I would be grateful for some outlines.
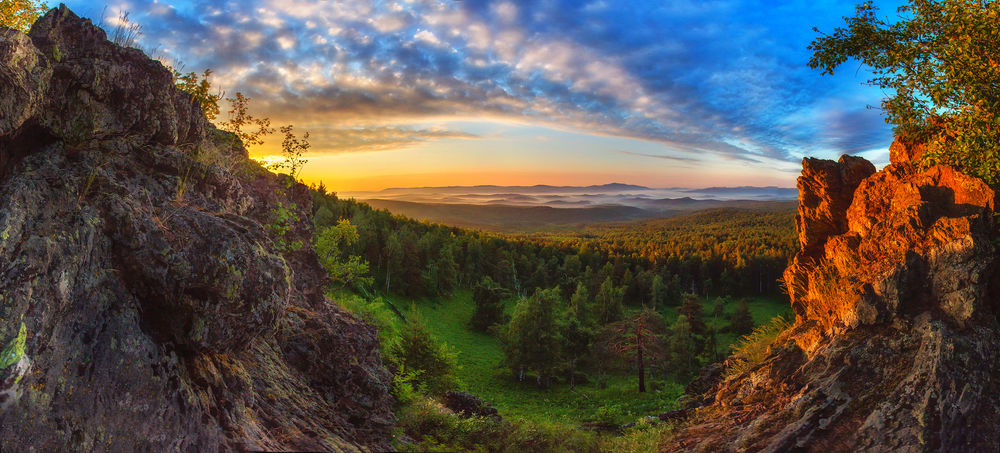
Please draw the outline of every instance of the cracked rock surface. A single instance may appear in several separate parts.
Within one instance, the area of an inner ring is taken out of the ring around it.
[[[375,330],[322,296],[326,276],[311,248],[311,199],[305,187],[269,173],[250,160],[239,141],[209,124],[192,97],[175,89],[168,70],[139,51],[109,43],[103,31],[61,6],[39,19],[28,35],[0,27],[0,346],[24,341],[11,363],[0,359],[0,451],[203,451],[270,450],[351,451],[387,450],[391,424],[390,375],[382,365]],[[278,202],[296,207],[298,219],[284,239],[305,244],[299,251],[281,250],[266,230]]]

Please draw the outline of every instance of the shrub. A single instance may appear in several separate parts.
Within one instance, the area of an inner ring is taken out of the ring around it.
[[[597,435],[581,430],[554,424],[540,424],[521,421],[513,422],[476,417],[463,419],[446,409],[439,403],[429,398],[418,398],[398,411],[399,425],[407,435],[416,441],[416,445],[396,445],[398,449],[408,451],[478,451],[501,452],[600,452]]]

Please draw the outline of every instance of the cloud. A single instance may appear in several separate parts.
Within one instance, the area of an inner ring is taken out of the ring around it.
[[[143,44],[161,49],[166,57],[185,62],[188,70],[212,67],[225,90],[247,92],[261,111],[285,122],[321,121],[339,126],[323,146],[386,148],[448,137],[434,134],[402,134],[393,141],[391,128],[433,118],[495,118],[662,143],[693,157],[707,155],[759,164],[772,161],[797,162],[803,154],[857,152],[886,146],[891,134],[876,111],[864,110],[860,105],[875,102],[851,74],[822,78],[805,66],[812,24],[825,28],[850,12],[850,6],[821,1],[763,2],[752,0],[624,2],[561,0],[518,1],[442,0],[321,2],[304,0],[270,0],[193,2],[180,0],[167,7],[157,1],[130,4],[131,17],[144,26]],[[846,94],[866,100],[851,108],[835,102]],[[374,132],[369,145],[361,135],[347,136],[356,126]],[[73,0],[71,7],[94,8],[89,3]]]
[[[464,132],[438,129],[416,129],[400,127],[383,126],[381,127],[352,127],[348,128],[338,127],[310,127],[310,141],[314,150],[337,153],[354,152],[366,152],[402,149],[428,141],[446,139],[478,139],[478,136]]]

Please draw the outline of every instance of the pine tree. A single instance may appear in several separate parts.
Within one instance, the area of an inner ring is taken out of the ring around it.
[[[437,341],[430,333],[424,321],[416,309],[411,309],[396,341],[390,344],[387,350],[389,358],[398,367],[417,374],[415,381],[430,394],[439,395],[456,388],[458,383],[455,373],[457,366],[457,354],[452,351],[444,344]]]
[[[661,360],[666,354],[666,349],[662,340],[664,330],[662,317],[655,311],[646,307],[643,310],[609,326],[605,334],[604,346],[614,354],[628,361],[634,361],[637,373],[638,392],[646,392],[645,379],[647,366],[650,362]]]
[[[704,321],[703,311],[698,296],[689,293],[683,296],[683,302],[678,311],[685,316],[691,331],[694,335],[704,336],[707,332],[707,327]]]
[[[681,379],[686,379],[691,376],[697,365],[696,357],[697,355],[697,349],[695,339],[688,318],[684,315],[680,315],[675,322],[670,334],[668,368],[673,371],[674,375]]]

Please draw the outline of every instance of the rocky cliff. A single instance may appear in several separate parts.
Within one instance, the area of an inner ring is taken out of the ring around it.
[[[920,156],[922,145],[898,139],[891,148],[892,163],[880,172],[862,158],[844,156],[837,162],[805,158],[799,182],[798,226],[800,250],[784,275],[796,317],[793,327],[777,338],[767,359],[739,375],[718,384],[701,399],[710,403],[696,411],[689,424],[664,446],[664,451],[763,451],[872,452],[895,451],[1000,451],[1000,377],[994,368],[1000,356],[1000,335],[995,211],[996,193],[982,181],[940,165],[920,172],[912,162]]]
[[[391,423],[390,376],[382,366],[374,330],[323,298],[325,275],[309,245],[311,201],[306,188],[266,172],[250,160],[237,139],[209,125],[193,98],[175,89],[168,70],[139,51],[110,43],[100,29],[61,6],[41,18],[27,35],[0,27],[0,346],[6,346],[0,356],[0,451],[107,450],[111,451],[386,450]],[[301,250],[283,252],[267,229],[277,205],[295,205],[299,219],[280,240],[303,242]]]

